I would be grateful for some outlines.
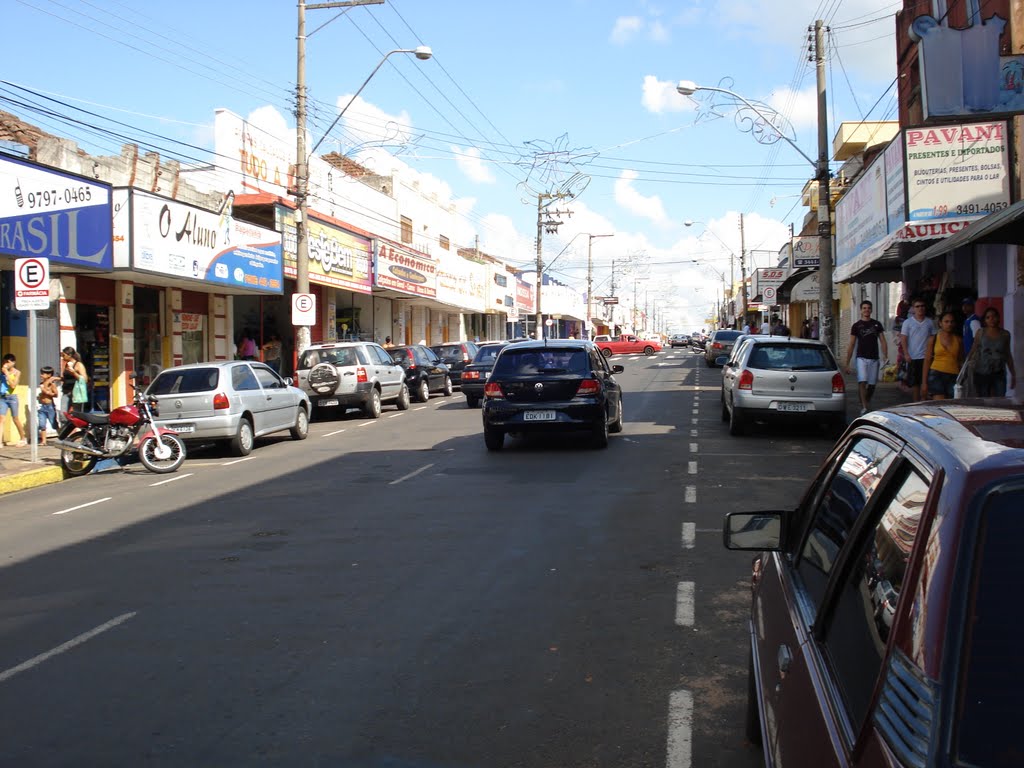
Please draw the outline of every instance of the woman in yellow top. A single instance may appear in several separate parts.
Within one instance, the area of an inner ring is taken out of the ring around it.
[[[954,395],[955,384],[964,359],[962,336],[955,332],[956,320],[952,312],[944,312],[939,320],[939,332],[932,337],[932,342],[926,346],[922,378],[925,383],[922,389],[922,397],[934,400],[951,399]]]

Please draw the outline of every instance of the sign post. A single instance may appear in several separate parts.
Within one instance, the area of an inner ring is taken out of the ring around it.
[[[36,394],[38,378],[36,309],[49,309],[49,259],[32,257],[15,259],[15,308],[20,311],[29,311],[28,334],[28,348],[29,352],[28,369],[28,411],[27,428],[30,434],[29,440],[31,448],[30,461],[35,464],[38,460],[38,416]]]

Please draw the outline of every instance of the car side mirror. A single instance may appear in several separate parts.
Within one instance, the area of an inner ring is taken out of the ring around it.
[[[284,377],[284,381],[287,386],[294,386],[294,380],[292,377],[288,376],[289,377]]]
[[[726,549],[735,550],[749,550],[758,551],[779,549],[781,542],[782,523],[785,513],[780,511],[767,511],[751,513],[728,513],[723,523],[723,543]]]
[[[624,372],[624,366],[620,364],[616,364],[611,366],[612,373],[620,373]]]

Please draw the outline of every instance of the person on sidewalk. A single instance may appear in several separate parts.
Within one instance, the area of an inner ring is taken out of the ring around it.
[[[970,353],[975,336],[982,328],[982,324],[981,319],[975,314],[975,303],[973,298],[969,297],[964,297],[960,306],[965,319],[962,326],[963,348],[965,359]]]
[[[46,366],[40,369],[41,378],[37,395],[38,401],[37,420],[39,432],[39,444],[45,447],[49,424],[54,430],[58,430],[55,401],[60,395],[59,381],[54,375],[54,369],[50,366]]]
[[[1016,381],[1010,332],[1001,327],[1000,312],[994,307],[987,307],[983,314],[984,327],[977,333],[972,346],[972,357],[975,365],[973,377],[976,393],[980,397],[1004,397],[1007,391],[1007,371],[1010,375],[1009,387],[1015,389]]]
[[[8,445],[16,447],[22,447],[27,445],[25,430],[18,417],[19,409],[19,400],[15,392],[20,380],[20,371],[16,367],[16,357],[12,354],[5,354],[0,367],[0,436],[6,435],[8,415],[9,413],[19,436],[19,441]]]
[[[939,331],[926,346],[926,353],[923,366],[923,380],[921,396],[933,400],[952,399],[957,378],[964,359],[962,338],[956,331],[956,319],[953,312],[947,311],[940,316]]]
[[[920,400],[923,381],[923,370],[926,348],[932,335],[936,332],[934,323],[926,315],[926,304],[922,298],[914,298],[912,302],[912,314],[902,323],[899,339],[905,357],[908,362],[908,370],[907,383],[911,390],[911,397],[914,402]]]
[[[861,318],[852,325],[845,363],[846,372],[851,375],[850,359],[856,349],[856,371],[861,409],[861,416],[867,412],[877,384],[881,365],[888,362],[888,348],[882,324],[872,317],[873,305],[871,301],[863,300],[860,306]],[[879,353],[880,346],[882,355],[880,360]]]

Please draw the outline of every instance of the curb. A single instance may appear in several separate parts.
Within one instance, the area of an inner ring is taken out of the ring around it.
[[[52,466],[43,468],[22,472],[0,479],[0,495],[63,481],[63,469],[59,466]]]

